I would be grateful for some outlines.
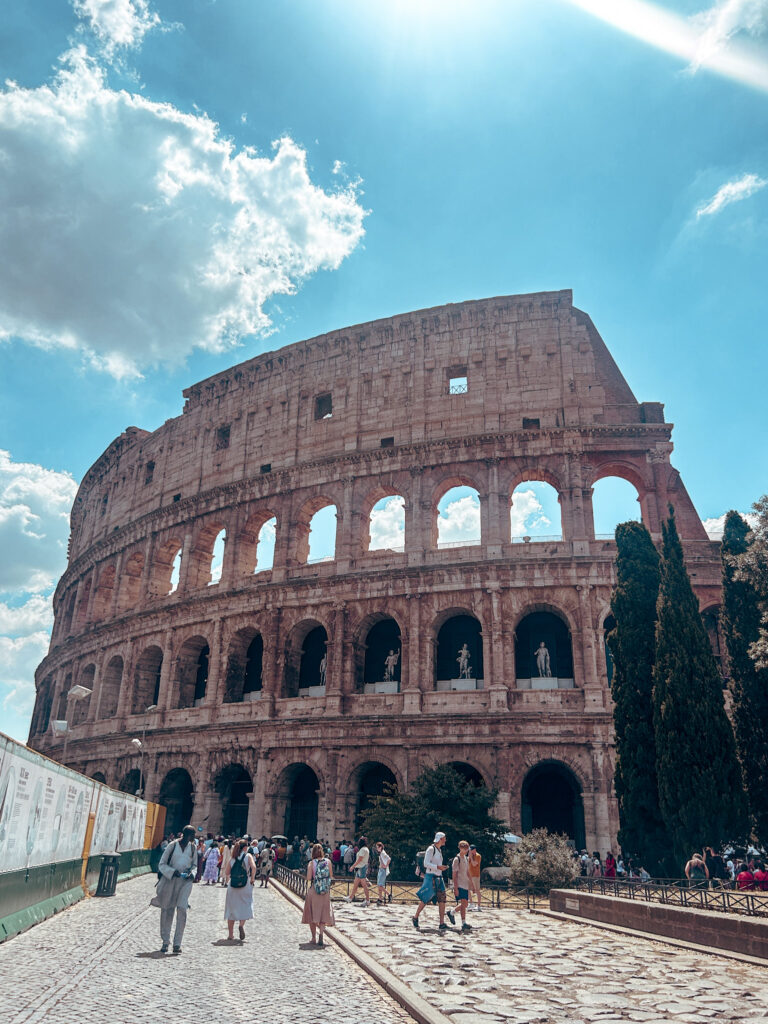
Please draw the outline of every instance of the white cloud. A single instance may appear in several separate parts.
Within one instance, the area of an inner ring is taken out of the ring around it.
[[[67,53],[52,83],[28,90],[10,82],[0,94],[0,210],[0,250],[14,256],[0,263],[0,338],[16,336],[39,346],[62,346],[82,351],[95,366],[121,378],[158,363],[179,364],[195,347],[217,352],[237,344],[243,335],[269,331],[271,321],[263,306],[274,295],[292,293],[306,277],[321,269],[336,269],[364,235],[358,185],[350,182],[328,193],[311,182],[304,150],[288,137],[275,142],[271,157],[236,147],[205,114],[193,114],[108,86],[103,69],[80,46]]]
[[[551,521],[543,512],[543,507],[533,489],[518,490],[514,492],[510,513],[512,537],[519,537],[540,532],[551,525]]]
[[[768,184],[768,179],[764,179],[755,174],[745,174],[740,178],[727,182],[719,188],[713,197],[696,210],[696,218],[713,215],[732,203],[748,198],[763,188]]]
[[[405,542],[404,505],[404,499],[400,496],[392,496],[384,500],[381,508],[375,508],[371,511],[370,520],[370,541],[369,550],[387,549],[397,551],[403,551]]]
[[[723,535],[725,522],[727,513],[724,513],[717,517],[709,517],[701,521],[710,540],[721,540]],[[753,513],[739,513],[747,522],[750,527],[754,529],[758,521],[758,516]]]
[[[76,482],[70,474],[54,471],[32,463],[15,463],[7,451],[0,450],[0,550],[3,554],[0,564],[0,593],[12,591],[39,592],[49,588],[65,567],[70,510],[77,490]]]
[[[0,704],[5,712],[28,719],[34,705],[35,695],[34,674],[36,668],[47,652],[49,644],[49,634],[43,630],[18,638],[0,637],[0,664],[2,671],[0,678]]]
[[[720,0],[710,8],[693,16],[691,20],[699,35],[696,51],[690,66],[694,70],[708,65],[715,56],[723,51],[732,38],[740,34],[759,36],[768,29],[768,3],[764,0]]]
[[[84,20],[97,39],[106,56],[112,57],[118,48],[135,48],[140,46],[146,33],[161,23],[159,16],[149,8],[148,0],[73,0],[73,5],[76,15]]]
[[[472,495],[467,495],[447,503],[438,515],[438,545],[442,545],[458,543],[479,543],[481,534],[480,513],[480,504],[478,498]]]
[[[16,637],[42,630],[50,630],[53,623],[53,614],[51,598],[43,595],[34,595],[17,607],[0,601],[0,634],[4,634],[5,638]]]

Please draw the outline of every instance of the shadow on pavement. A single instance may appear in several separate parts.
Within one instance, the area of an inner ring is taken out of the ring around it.
[[[173,958],[174,954],[168,953],[163,953],[158,950],[145,952],[140,952],[135,955],[139,958],[158,959],[169,959]]]
[[[231,939],[227,938],[221,939],[212,942],[212,946],[236,946],[243,945],[244,941],[236,938]]]

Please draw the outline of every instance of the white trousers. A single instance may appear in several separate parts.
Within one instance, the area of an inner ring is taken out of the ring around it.
[[[163,944],[170,944],[171,927],[173,922],[174,912],[176,913],[176,926],[173,941],[173,946],[181,946],[187,918],[187,909],[179,907],[171,907],[170,909],[161,909],[160,923],[161,937]]]

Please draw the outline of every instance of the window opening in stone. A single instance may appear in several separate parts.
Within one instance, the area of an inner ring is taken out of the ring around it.
[[[214,585],[219,583],[221,579],[226,543],[226,530],[222,529],[217,533],[213,546],[210,567],[210,579],[208,583],[209,586]]]
[[[370,762],[361,766],[357,791],[355,818],[355,833],[359,834],[362,828],[362,818],[364,813],[372,807],[377,797],[384,795],[388,791],[387,787],[397,787],[396,777],[389,767],[378,762]]]
[[[448,382],[448,391],[449,395],[463,395],[468,393],[468,379],[466,375],[450,376]]]
[[[536,430],[540,429],[540,418],[528,417],[523,417],[522,422],[522,430]]]
[[[594,530],[596,539],[615,539],[615,527],[620,523],[630,521],[642,521],[642,516],[638,493],[634,485],[625,479],[613,475],[598,480],[594,486],[592,499]]]
[[[314,402],[314,420],[328,419],[332,417],[332,397],[331,393],[326,393],[321,395],[316,396]]]
[[[365,639],[365,648],[363,670],[363,693],[396,693],[400,690],[402,654],[400,628],[393,618],[385,618],[374,624],[369,631]]]
[[[140,769],[135,768],[128,771],[121,780],[118,786],[120,792],[139,795],[141,787],[141,776]]]
[[[524,835],[537,828],[543,828],[552,833],[564,834],[573,841],[577,850],[585,847],[584,811],[580,786],[574,775],[566,766],[553,762],[546,762],[533,767],[523,782],[521,798],[521,828]]]
[[[327,632],[321,625],[311,630],[305,638],[302,645],[298,684],[299,694],[305,696],[321,695],[325,693],[327,670]]]
[[[273,569],[276,538],[276,517],[273,516],[262,525],[258,534],[256,550],[256,560],[254,574]]]
[[[476,489],[466,486],[455,486],[444,493],[437,506],[437,548],[454,548],[481,544],[480,498]]]
[[[548,483],[534,480],[519,483],[515,488],[512,495],[510,513],[510,535],[513,543],[524,543],[562,540],[561,510],[556,489]]]
[[[146,462],[145,471],[144,486],[148,485],[153,482],[153,478],[155,467],[155,462],[153,461]]]
[[[230,444],[230,437],[231,425],[225,425],[217,428],[215,438],[215,450],[223,450],[228,448]]]
[[[337,510],[335,505],[328,505],[318,510],[312,517],[309,523],[307,564],[310,564],[335,560]]]
[[[103,517],[106,513],[108,504],[108,494],[105,494],[102,499],[101,506],[101,514]]]
[[[196,674],[195,679],[194,704],[196,707],[202,704],[205,697],[209,667],[209,647],[206,643],[198,655]]]
[[[167,592],[169,595],[175,593],[179,587],[182,553],[182,549],[179,548],[173,558],[171,565],[171,570],[169,588]]]
[[[267,463],[260,466],[260,474],[267,474],[271,472],[272,468],[271,463]]]
[[[208,675],[210,650],[208,644],[201,635],[187,639],[180,648],[177,663],[177,696],[176,707],[181,708],[188,708],[202,704],[205,697]]]
[[[173,502],[176,503],[180,501],[181,499],[181,493],[180,493],[173,495]]]
[[[301,764],[293,764],[283,773],[279,789],[278,802],[284,805],[284,830],[289,839],[306,836],[311,837],[316,836],[318,824],[318,800],[319,782],[315,773],[309,766]]]
[[[380,447],[385,448],[394,447],[394,437],[392,436],[388,437],[381,438],[380,443]]]
[[[109,662],[102,677],[101,688],[101,696],[98,713],[99,720],[113,718],[117,711],[123,672],[123,659],[119,656],[114,656]]]
[[[438,630],[435,655],[435,688],[439,691],[464,690],[478,690],[483,688],[483,656],[481,627],[479,622],[474,616],[466,614],[457,614],[447,619]]]
[[[72,727],[85,723],[88,718],[90,703],[93,696],[93,692],[95,675],[95,667],[92,663],[83,669],[78,680],[78,685],[82,686],[91,691],[88,695],[77,700],[72,699],[69,703],[74,704],[74,709],[72,713]]]
[[[371,510],[369,522],[369,541],[368,550],[387,550],[402,552],[405,548],[405,523],[404,498],[400,495],[390,495],[381,499],[374,504]]]
[[[452,761],[448,763],[448,767],[452,768],[465,782],[477,788],[486,784],[481,773],[472,765],[465,762]]]
[[[237,703],[246,700],[254,700],[260,697],[262,686],[262,671],[263,643],[261,635],[254,629],[247,628],[238,631],[231,642],[227,662],[227,671],[225,683],[224,703]]]
[[[555,689],[570,689],[574,688],[572,646],[570,633],[567,625],[559,616],[547,611],[538,611],[527,614],[520,622],[515,632],[515,655],[516,685],[518,689],[542,690]]]
[[[253,787],[251,777],[247,770],[240,765],[230,764],[217,777],[215,781],[215,789],[221,799],[221,830],[224,835],[242,836],[247,832],[249,802]]]
[[[158,704],[160,692],[160,683],[163,661],[163,652],[158,646],[151,646],[144,650],[136,664],[131,707],[131,714],[144,714],[148,707]]]

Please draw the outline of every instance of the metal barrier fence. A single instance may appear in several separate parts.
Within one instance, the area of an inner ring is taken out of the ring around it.
[[[577,878],[575,887],[582,891],[630,899],[654,902],[675,906],[751,916],[768,917],[768,892],[719,888],[705,888],[691,887],[686,879],[653,880],[647,883],[636,879]]]
[[[481,886],[481,902],[484,907],[502,909],[535,909],[537,903],[548,902],[548,893],[537,893],[529,887]],[[387,902],[399,904],[415,904],[419,902],[416,894],[421,883],[389,881],[386,887]],[[274,871],[276,879],[301,897],[305,897],[308,883],[305,873],[287,868],[280,864],[276,864]],[[353,880],[350,876],[334,877],[331,889],[331,900],[341,901],[350,894]],[[378,891],[374,882],[369,879],[371,900],[377,900]],[[359,888],[360,895],[362,899],[362,890]]]

